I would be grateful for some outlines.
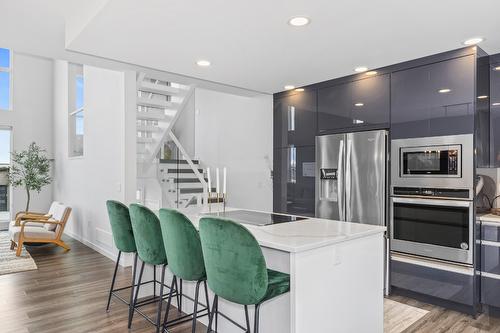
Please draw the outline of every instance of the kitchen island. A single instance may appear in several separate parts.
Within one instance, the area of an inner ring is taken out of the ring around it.
[[[307,218],[302,220],[261,226],[240,221],[255,237],[261,246],[269,269],[290,273],[290,292],[261,305],[260,332],[286,333],[333,332],[383,332],[384,247],[384,237],[385,227],[313,218]],[[245,322],[243,307],[220,299],[218,310],[244,326]],[[219,317],[218,333],[241,332],[241,330],[223,318]],[[199,209],[182,211],[190,218],[194,225],[198,226],[199,221],[207,212]],[[183,292],[191,297],[194,293],[194,285],[185,282]],[[182,306],[184,312],[192,312],[192,302],[185,300]],[[204,317],[199,319],[206,324],[208,318]],[[250,307],[252,316],[254,307]]]

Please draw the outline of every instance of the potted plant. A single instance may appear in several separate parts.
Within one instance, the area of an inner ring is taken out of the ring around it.
[[[29,212],[29,208],[31,195],[30,192],[35,190],[39,193],[43,187],[51,183],[52,180],[50,176],[50,162],[45,154],[45,150],[42,149],[34,142],[29,145],[28,149],[20,152],[15,151],[12,153],[11,164],[9,172],[9,184],[15,187],[24,187],[27,195],[26,212]]]

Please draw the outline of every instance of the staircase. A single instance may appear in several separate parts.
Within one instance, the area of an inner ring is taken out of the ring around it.
[[[206,202],[203,198],[208,198],[207,180],[198,160],[192,161],[172,130],[177,120],[194,93],[194,87],[165,81],[150,77],[142,73],[138,73],[137,78],[137,164],[138,180],[145,184],[153,180],[157,181],[161,189],[161,196],[158,201],[160,207],[178,208]]]
[[[179,159],[159,159],[158,178],[159,179],[163,190],[164,200],[171,207],[187,207],[191,205],[200,204],[204,203],[204,183],[202,183],[198,177],[203,177],[204,182],[208,181],[205,177],[204,171],[200,167],[198,159],[192,161],[196,168],[192,169],[187,160]]]
[[[176,121],[194,92],[194,87],[169,82],[149,77],[143,73],[139,73],[137,78],[137,160],[141,167],[148,169],[156,158],[164,142],[168,137]]]

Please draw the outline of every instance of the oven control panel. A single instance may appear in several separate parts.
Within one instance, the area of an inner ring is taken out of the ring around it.
[[[470,194],[469,190],[463,189],[434,188],[409,187],[393,187],[393,195],[410,196],[432,197],[455,198],[465,199],[469,198]]]

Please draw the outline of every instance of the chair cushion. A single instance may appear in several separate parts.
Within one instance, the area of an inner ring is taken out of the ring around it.
[[[51,240],[56,238],[56,232],[48,231],[44,228],[28,226],[24,228],[24,237],[30,239],[46,239]],[[14,226],[9,229],[10,239],[16,242],[19,240],[19,235],[21,231],[21,226]]]
[[[50,214],[52,214],[52,217],[48,220],[51,221],[60,221],[63,217],[66,206],[60,203],[54,202],[53,205],[55,204],[55,206],[53,210]],[[58,225],[54,224],[47,223],[42,226],[48,231],[55,231]],[[52,210],[52,205],[51,208]]]
[[[260,302],[261,303],[265,301],[273,298],[285,293],[289,292],[290,288],[290,278],[289,274],[284,273],[268,269],[268,287],[265,295]]]

